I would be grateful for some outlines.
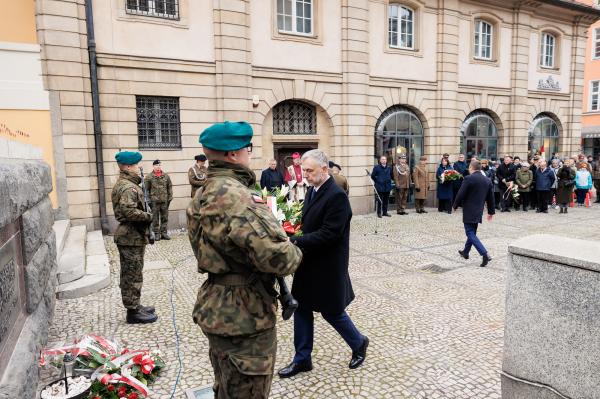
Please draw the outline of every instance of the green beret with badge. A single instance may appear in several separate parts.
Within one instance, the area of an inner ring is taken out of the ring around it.
[[[226,121],[221,123],[217,123],[209,127],[202,132],[199,138],[199,142],[206,148],[217,151],[236,151],[249,146],[253,135],[253,130],[250,124],[246,122],[232,122]]]
[[[142,159],[142,155],[140,152],[126,151],[120,151],[122,152],[118,152],[115,156],[117,163],[125,165],[133,165],[139,163]]]

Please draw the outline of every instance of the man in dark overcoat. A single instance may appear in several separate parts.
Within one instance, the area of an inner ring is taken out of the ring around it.
[[[314,321],[312,312],[320,312],[324,319],[341,335],[353,352],[348,368],[355,369],[364,362],[369,339],[359,332],[344,309],[355,299],[348,271],[349,257],[349,238],[352,213],[348,197],[328,173],[328,160],[326,154],[319,150],[310,150],[302,156],[302,167],[308,182],[312,185],[307,192],[303,207],[302,226],[303,235],[289,238],[303,251],[303,260],[295,274],[291,292],[300,304],[294,315],[294,339],[295,355],[292,362],[277,373],[283,379],[312,369],[311,355],[313,347]]]
[[[460,206],[463,210],[463,220],[465,232],[467,239],[463,250],[458,251],[463,258],[468,259],[470,250],[474,246],[482,257],[481,267],[485,267],[491,259],[486,249],[477,236],[477,229],[479,224],[482,223],[482,214],[485,202],[487,205],[488,221],[491,221],[495,212],[495,206],[492,182],[481,171],[481,163],[475,160],[470,162],[469,171],[469,176],[466,177],[455,199],[453,207],[455,210]]]

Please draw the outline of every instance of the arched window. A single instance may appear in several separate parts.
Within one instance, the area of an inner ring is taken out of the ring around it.
[[[544,31],[541,36],[540,59],[540,66],[546,68],[554,68],[556,63],[556,37],[550,33]]]
[[[461,127],[461,147],[463,152],[468,160],[475,156],[479,159],[486,159],[497,158],[498,132],[496,124],[490,115],[481,111],[475,111],[468,115]]]
[[[386,110],[380,117],[377,123],[375,132],[376,152],[376,158],[382,155],[386,155],[390,161],[390,164],[396,162],[398,156],[403,154],[407,156],[407,161],[411,167],[415,166],[423,152],[423,136],[424,130],[421,121],[413,112],[406,108],[397,106]]]
[[[493,25],[486,21],[479,19],[475,20],[474,39],[474,57],[477,58],[487,60],[493,60],[493,55],[492,51],[493,49]]]
[[[415,15],[414,10],[406,6],[394,4],[388,6],[388,42],[390,47],[414,50],[414,41]]]
[[[542,156],[547,159],[551,158],[552,154],[558,152],[558,147],[559,129],[557,123],[552,118],[547,115],[542,114],[533,119],[529,132],[528,150],[531,156],[538,155]]]
[[[280,134],[284,135],[297,134],[317,134],[316,112],[315,107],[304,102],[289,100],[277,104],[273,109],[273,134]]]

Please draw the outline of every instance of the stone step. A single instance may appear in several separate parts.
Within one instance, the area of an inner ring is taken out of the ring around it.
[[[59,258],[57,276],[59,284],[71,282],[80,278],[85,274],[86,253],[85,253],[87,229],[85,225],[80,226],[75,226],[70,228],[68,234],[61,257]]]
[[[55,233],[56,240],[56,244],[57,261],[59,260],[63,250],[70,226],[70,222],[70,219],[60,220],[55,221],[53,225],[53,229]]]
[[[75,281],[59,285],[57,293],[57,299],[70,299],[77,298],[92,294],[110,285],[110,274],[86,274],[85,276]]]
[[[101,231],[93,231],[87,233],[86,238],[85,271],[84,275],[79,279],[59,285],[57,292],[57,299],[70,299],[77,298],[92,294],[110,285],[110,264],[108,256]]]

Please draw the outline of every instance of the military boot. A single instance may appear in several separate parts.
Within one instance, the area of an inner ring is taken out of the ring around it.
[[[155,322],[158,318],[155,314],[151,314],[143,312],[138,309],[127,309],[127,315],[126,320],[128,324],[142,324],[151,323]]]
[[[153,306],[148,306],[138,305],[136,309],[144,313],[153,314],[155,313],[155,307]]]

